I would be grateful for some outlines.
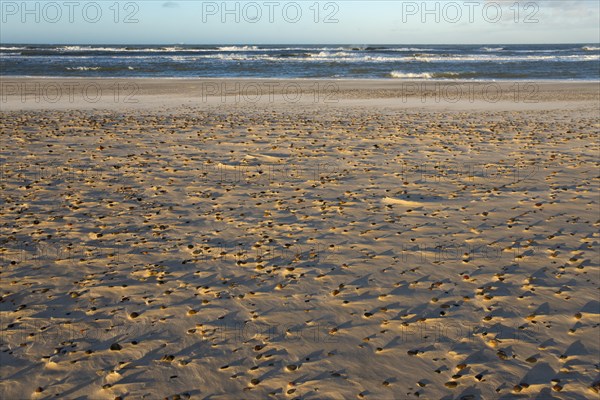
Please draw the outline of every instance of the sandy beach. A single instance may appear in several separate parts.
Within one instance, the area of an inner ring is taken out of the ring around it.
[[[593,399],[600,392],[600,328],[599,83],[463,82],[380,80],[49,79],[3,77],[0,81],[0,244],[0,399],[266,399]]]

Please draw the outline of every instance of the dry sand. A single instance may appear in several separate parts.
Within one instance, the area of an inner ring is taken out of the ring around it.
[[[463,399],[597,399],[600,388],[599,201],[598,84],[533,84],[535,89],[520,87],[519,98],[509,84],[502,84],[498,102],[479,91],[485,83],[460,86],[473,91],[473,98],[434,94],[457,89],[442,83],[402,83],[387,81],[290,81],[251,97],[251,89],[270,81],[101,80],[1,80],[1,158],[0,393],[2,398],[176,399],[295,399]],[[77,91],[51,102],[52,90],[75,82],[88,89],[105,88],[98,100]],[[291,100],[293,85],[299,85],[301,98]],[[227,96],[214,90],[239,81],[240,87],[225,87]]]

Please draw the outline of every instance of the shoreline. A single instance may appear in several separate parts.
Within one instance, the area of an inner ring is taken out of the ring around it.
[[[81,80],[114,80],[118,79],[151,80],[253,80],[276,81],[319,81],[376,82],[384,81],[395,82],[444,82],[467,83],[473,82],[478,83],[494,82],[501,83],[522,82],[545,83],[596,83],[600,84],[600,78],[596,79],[455,79],[433,78],[420,79],[416,78],[405,79],[397,78],[327,78],[329,77],[312,78],[300,77],[296,78],[284,77],[183,77],[152,77],[146,76],[122,77],[114,76],[94,77],[72,76],[44,76],[22,75],[0,75],[0,80],[5,79],[50,79]]]
[[[213,78],[17,78],[0,77],[0,102],[3,111],[68,109],[118,109],[122,108],[145,109],[161,109],[165,107],[212,107],[221,105],[278,106],[294,104],[304,107],[316,106],[339,107],[378,107],[387,109],[454,110],[469,110],[473,108],[483,110],[558,109],[600,107],[600,81],[581,82],[576,81],[479,81],[411,80],[385,79],[335,79]]]

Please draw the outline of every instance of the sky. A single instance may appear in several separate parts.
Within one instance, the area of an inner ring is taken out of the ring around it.
[[[463,44],[600,43],[600,0],[541,0],[535,1],[505,0],[353,1],[287,1],[283,0],[233,1],[166,1],[162,0],[122,1],[10,1],[0,0],[0,43],[65,44],[359,44]]]

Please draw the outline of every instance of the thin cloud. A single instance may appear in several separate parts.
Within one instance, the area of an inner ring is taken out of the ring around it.
[[[178,8],[179,6],[179,4],[177,2],[169,1],[162,4],[163,9],[164,8]]]

